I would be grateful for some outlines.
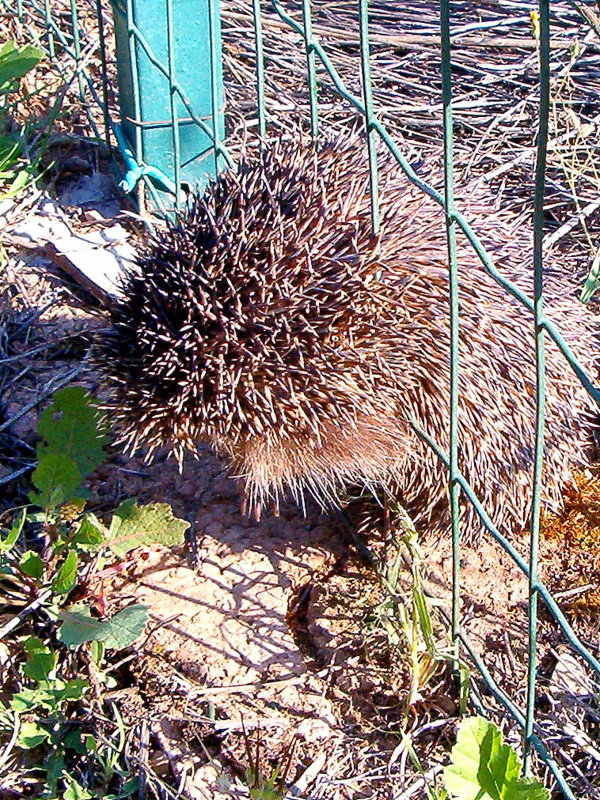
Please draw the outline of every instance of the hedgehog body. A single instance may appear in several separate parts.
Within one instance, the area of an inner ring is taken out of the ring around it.
[[[335,503],[340,489],[350,484],[385,487],[397,495],[425,531],[447,526],[447,469],[415,432],[412,423],[430,435],[446,453],[449,446],[450,333],[446,241],[443,211],[388,161],[381,170],[381,234],[372,236],[368,175],[363,150],[353,140],[324,145],[317,154],[306,144],[279,142],[242,160],[238,168],[225,173],[191,206],[183,222],[156,235],[139,259],[139,271],[128,276],[122,299],[113,311],[113,330],[98,344],[96,357],[114,390],[114,415],[130,448],[145,444],[149,453],[170,444],[178,455],[206,440],[228,460],[244,484],[246,508],[256,513],[264,503],[277,503],[288,488],[297,499],[307,490],[324,503]],[[460,469],[499,527],[522,528],[529,514],[535,429],[535,370],[533,316],[489,276],[471,246],[459,241],[461,327],[460,390]],[[588,396],[555,345],[547,343],[547,426],[544,500],[551,509],[560,509],[562,488],[585,457],[592,422]],[[483,190],[471,186],[458,201],[502,273],[531,295],[531,237],[520,223],[491,205]],[[546,274],[547,311],[590,374],[595,370],[595,319],[571,297],[564,269]],[[463,509],[467,533],[476,537],[479,521],[468,503]]]

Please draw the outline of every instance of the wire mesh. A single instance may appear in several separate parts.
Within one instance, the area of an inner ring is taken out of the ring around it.
[[[452,11],[449,0],[439,1],[445,191],[441,193],[419,177],[374,108],[369,49],[369,0],[358,0],[356,10],[359,26],[362,97],[350,90],[323,45],[314,34],[310,0],[302,0],[300,18],[291,14],[280,0],[271,0],[270,6],[282,23],[297,34],[305,51],[311,135],[319,137],[319,68],[325,72],[338,95],[363,117],[367,137],[373,230],[379,229],[378,143],[388,149],[412,183],[432,198],[444,209],[447,230],[451,366],[449,420],[450,445],[448,453],[411,419],[416,434],[432,449],[447,469],[452,521],[453,560],[452,633],[457,661],[462,650],[473,663],[492,694],[523,731],[526,768],[531,769],[531,755],[535,751],[548,766],[566,799],[575,797],[561,769],[549,749],[536,722],[538,606],[540,598],[570,644],[595,674],[600,677],[600,662],[580,640],[538,574],[539,546],[545,419],[545,339],[553,341],[596,404],[600,406],[600,392],[544,309],[543,238],[546,164],[550,109],[550,0],[538,0],[539,110],[533,224],[534,235],[533,256],[534,292],[531,298],[502,274],[465,217],[454,205],[454,144],[452,47],[451,40]],[[528,310],[535,335],[536,371],[536,434],[532,492],[532,511],[528,558],[524,558],[495,525],[459,468],[460,287],[456,235],[460,229],[493,279]],[[489,536],[507,553],[528,580],[528,654],[526,703],[522,709],[497,682],[461,626],[460,532],[459,503],[460,494],[472,505]],[[70,0],[69,26],[57,21],[50,0],[40,5],[36,0],[0,1],[3,6],[21,19],[31,14],[44,22],[47,50],[68,86],[75,82],[78,95],[87,110],[91,129],[98,138],[102,129],[106,142],[119,135],[114,98],[111,100],[109,71],[113,68],[112,43],[105,30],[107,18],[97,0],[96,12],[99,29],[102,71],[100,88],[86,66],[89,53],[80,32],[81,22],[75,0]],[[177,80],[171,1],[167,3],[168,63],[163,65],[133,20],[132,0],[127,0],[129,51],[134,76],[133,103],[139,116],[141,94],[135,65],[139,47],[169,83],[174,171],[170,177],[172,187],[181,186],[180,128],[177,122],[181,107],[204,133],[211,137],[215,151],[230,165],[232,160],[219,136],[216,48],[211,42],[209,67],[213,83],[211,126],[199,116]],[[251,0],[254,30],[257,131],[263,139],[268,133],[274,114],[267,109],[265,87],[267,73],[260,0]],[[136,129],[134,147],[137,160],[142,149],[140,127]],[[150,191],[156,193],[149,172],[138,175]]]

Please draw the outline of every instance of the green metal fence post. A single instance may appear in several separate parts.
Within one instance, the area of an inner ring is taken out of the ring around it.
[[[123,187],[127,192],[142,176],[149,182],[165,205],[176,205],[181,188],[187,186],[200,192],[211,177],[215,176],[224,163],[224,103],[219,5],[217,0],[111,0],[114,14],[122,136],[139,167],[124,178]]]

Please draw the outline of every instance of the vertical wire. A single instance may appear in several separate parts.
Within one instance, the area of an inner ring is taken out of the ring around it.
[[[138,186],[144,185],[147,195],[150,199],[150,203],[164,218],[168,218],[169,212],[164,202],[152,180],[146,175],[142,175],[141,181],[139,182]],[[140,187],[140,192],[142,191]]]
[[[257,101],[258,123],[259,137],[264,138],[266,134],[265,82],[264,61],[264,49],[262,24],[260,0],[253,0],[253,12],[255,43],[256,65],[256,79]]]
[[[83,103],[85,99],[85,86],[81,70],[81,55],[80,36],[76,0],[70,0],[71,24],[73,39],[75,62],[77,75],[79,94],[79,100]]]
[[[539,0],[539,15],[540,31],[539,35],[540,89],[539,118],[535,181],[533,268],[534,272],[534,301],[536,360],[536,425],[534,470],[530,538],[529,575],[527,695],[524,753],[524,764],[526,772],[530,770],[535,703],[537,667],[538,587],[538,558],[545,427],[545,348],[543,286],[543,236],[545,181],[550,99],[550,23],[549,0]]]
[[[316,73],[316,61],[313,40],[311,9],[310,0],[302,0],[302,5],[303,27],[306,53],[308,77],[310,108],[311,130],[311,135],[315,140],[318,135],[319,124],[318,119],[318,95]]]
[[[213,141],[215,156],[215,177],[218,177],[219,171],[219,156],[221,152],[220,131],[219,117],[220,113],[219,102],[219,98],[223,93],[218,91],[218,60],[216,40],[217,31],[217,27],[219,23],[219,5],[218,0],[208,0],[208,9],[210,58],[211,94],[212,117],[213,129]]]
[[[136,49],[136,35],[134,27],[135,23],[133,8],[133,0],[126,0],[126,19],[128,38],[129,64],[130,65],[132,80],[132,89],[134,108],[134,135],[135,141],[132,143],[134,147],[134,155],[139,165],[144,161],[143,142],[141,127],[141,105],[140,96],[139,73]],[[139,182],[138,187],[137,195],[140,208],[142,208],[144,195],[143,190],[143,184]]]
[[[52,20],[50,4],[49,0],[44,0],[44,19],[47,33],[48,49],[49,56],[51,60],[55,60],[55,52],[54,37],[52,31]]]
[[[370,194],[372,227],[375,235],[379,232],[380,226],[379,195],[379,182],[377,158],[377,134],[372,125],[373,115],[373,100],[370,61],[370,54],[368,28],[368,0],[359,0],[360,49],[362,78],[363,98],[365,109],[365,122],[367,134],[369,161]]]
[[[450,324],[450,434],[449,467],[450,474],[449,489],[452,526],[452,635],[455,659],[458,660],[460,644],[459,640],[460,626],[460,554],[459,483],[458,445],[459,405],[459,301],[455,211],[454,196],[453,131],[451,57],[450,28],[450,0],[440,0],[441,61],[444,137],[445,213],[446,218],[449,282]]]
[[[175,75],[175,59],[173,25],[173,0],[166,0],[168,67],[169,92],[174,164],[173,169],[175,188],[174,204],[176,211],[179,207],[179,199],[181,184],[181,167],[180,144],[179,119],[177,107],[178,104],[174,85]]]
[[[102,4],[102,0],[96,0],[96,12],[98,21],[101,70],[102,92],[102,108],[105,140],[108,153],[111,148],[110,131],[109,98],[108,87],[108,74],[106,52],[106,42]]]

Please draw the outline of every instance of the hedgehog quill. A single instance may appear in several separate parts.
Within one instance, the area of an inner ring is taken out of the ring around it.
[[[308,492],[325,505],[335,504],[341,489],[349,485],[381,486],[399,498],[423,532],[445,530],[448,524],[447,470],[414,432],[410,418],[447,452],[449,439],[449,309],[444,212],[388,160],[381,171],[381,234],[372,236],[367,163],[359,139],[324,143],[317,154],[308,143],[282,140],[244,158],[195,199],[179,224],[157,233],[139,257],[139,271],[128,274],[120,301],[112,311],[112,328],[97,344],[95,358],[113,390],[113,417],[129,450],[145,445],[148,455],[169,444],[180,461],[185,450],[195,451],[199,442],[209,442],[243,482],[245,510],[259,517],[263,504],[277,506],[287,490],[299,501]],[[535,359],[532,315],[487,274],[474,251],[462,240],[459,249],[461,332],[460,468],[498,527],[521,528],[529,516],[535,423]],[[584,462],[593,421],[589,398],[552,342],[547,343],[547,428],[544,503],[557,511],[574,469]],[[492,204],[484,191],[473,186],[459,193],[459,203],[503,274],[531,294],[530,237],[525,226]],[[595,374],[597,319],[570,296],[568,268],[558,262],[546,276],[547,311],[590,374]],[[466,534],[475,539],[481,524],[469,503],[462,504]]]

